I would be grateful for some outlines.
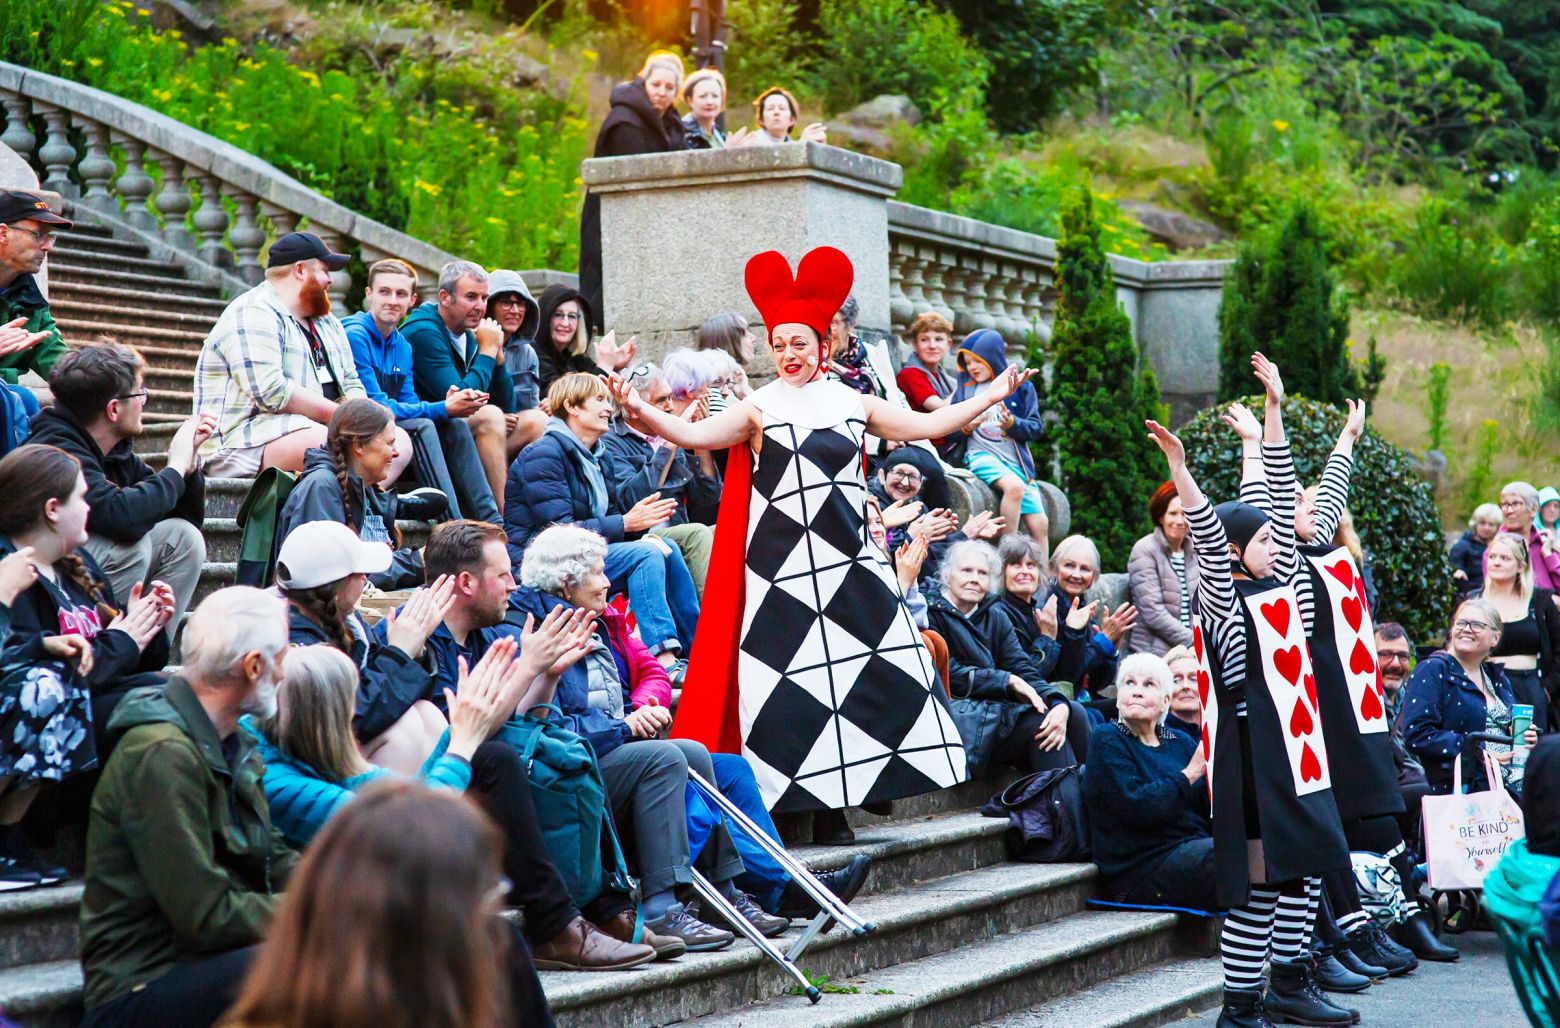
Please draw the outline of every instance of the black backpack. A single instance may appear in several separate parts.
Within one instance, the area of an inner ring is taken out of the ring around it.
[[[1075,765],[1032,773],[1017,780],[989,799],[981,809],[982,816],[1006,817],[1010,823],[1004,838],[1009,858],[1019,862],[1053,863],[1087,862],[1090,858],[1088,825],[1082,790],[1083,765]]]

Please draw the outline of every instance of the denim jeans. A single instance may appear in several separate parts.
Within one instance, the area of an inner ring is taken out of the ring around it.
[[[751,765],[738,754],[710,753],[717,789],[778,845],[783,845],[773,821],[763,802]],[[737,887],[752,896],[761,908],[772,913],[778,910],[789,876],[772,856],[740,829],[731,826],[730,833],[746,871],[736,879]]]
[[[694,584],[681,554],[676,548],[659,540],[609,543],[604,565],[613,594],[625,593],[637,623],[640,637],[652,654],[680,649],[685,655],[691,646],[699,612],[699,601]]]
[[[449,498],[448,517],[452,519],[468,518],[500,524],[501,517],[467,423],[458,417],[439,422],[424,418],[398,419],[397,424],[410,435],[414,449],[414,465],[418,482],[422,485],[440,490]]]

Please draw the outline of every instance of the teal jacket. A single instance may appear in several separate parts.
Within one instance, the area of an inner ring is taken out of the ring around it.
[[[418,397],[424,401],[443,403],[451,386],[488,393],[491,402],[506,413],[514,413],[513,386],[508,370],[501,360],[481,354],[473,332],[464,332],[458,344],[450,334],[439,315],[436,302],[430,301],[414,309],[399,326],[400,334],[411,347],[413,382]]]
[[[1502,931],[1514,984],[1533,1024],[1539,1028],[1556,1028],[1555,1022],[1538,999],[1539,989],[1534,980],[1531,956],[1514,959],[1511,934],[1524,941],[1530,934],[1543,938],[1539,904],[1551,882],[1560,871],[1560,857],[1535,854],[1528,849],[1527,841],[1523,839],[1512,842],[1484,882],[1484,900],[1490,914],[1512,932]],[[1555,961],[1557,954],[1550,952],[1551,962]]]
[[[239,724],[254,739],[256,750],[265,764],[263,788],[273,823],[291,846],[302,849],[332,816],[352,799],[356,792],[393,772],[376,768],[338,782],[330,780],[315,768],[287,756],[266,738],[252,718],[246,715]],[[417,777],[429,787],[463,793],[470,783],[471,769],[468,761],[447,753],[450,733],[446,730]]]

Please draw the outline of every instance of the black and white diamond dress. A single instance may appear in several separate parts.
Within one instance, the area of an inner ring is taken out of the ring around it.
[[[943,700],[934,666],[902,597],[894,570],[866,534],[863,453],[865,414],[858,392],[825,380],[799,388],[775,381],[751,397],[763,415],[763,437],[752,472],[741,640],[738,658],[743,754],[751,764],[767,805],[775,812],[841,808],[919,794],[950,786],[966,778],[965,751]]]

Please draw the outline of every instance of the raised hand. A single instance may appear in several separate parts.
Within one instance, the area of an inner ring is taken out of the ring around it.
[[[916,536],[901,545],[895,554],[895,563],[896,573],[902,589],[906,591],[917,582],[929,551],[929,543],[925,536]]]
[[[623,515],[624,530],[628,532],[641,532],[661,524],[670,519],[677,509],[677,499],[670,497],[663,499],[660,493],[656,492],[644,497]]]
[[[961,529],[966,538],[974,540],[991,540],[1000,537],[1005,528],[1005,523],[1004,519],[987,511],[981,511],[972,515],[964,524]]]
[[[613,372],[608,376],[607,382],[613,401],[620,409],[626,419],[637,426],[641,414],[648,409],[648,405],[628,380]]]
[[[25,327],[29,318],[22,316],[0,326],[0,357],[28,349],[49,336],[50,332],[29,332]]]
[[[799,142],[816,142],[822,144],[827,143],[826,127],[821,123],[813,122],[802,129],[799,135]]]
[[[1038,630],[1046,637],[1054,640],[1058,634],[1057,597],[1053,592],[1044,605],[1037,608],[1034,615]]]
[[[504,340],[503,329],[496,320],[489,318],[482,318],[475,330],[475,336],[479,349],[479,353],[496,359],[502,352]]]
[[[0,604],[10,606],[18,596],[37,581],[38,574],[34,558],[35,551],[32,546],[22,547],[0,560]]]
[[[1167,428],[1153,420],[1147,420],[1145,424],[1149,437],[1164,453],[1172,470],[1185,464],[1185,451],[1181,440]]]
[[[1363,399],[1359,400],[1346,399],[1347,411],[1345,423],[1339,438],[1340,445],[1346,441],[1351,445],[1359,439],[1363,433],[1366,416],[1366,405]]]
[[[924,503],[919,500],[897,500],[882,509],[881,516],[885,527],[891,529],[912,523],[919,518],[924,507]]]
[[[455,596],[455,580],[453,576],[445,575],[437,578],[431,585],[415,590],[399,612],[392,610],[385,613],[387,644],[397,648],[415,661],[419,658],[431,633],[437,629],[453,604]]]
[[[1244,442],[1259,442],[1262,435],[1262,424],[1244,403],[1232,403],[1221,419],[1233,429]]]
[[[1093,615],[1099,601],[1092,601],[1086,605],[1080,605],[1080,598],[1074,597],[1070,608],[1066,615],[1066,624],[1069,629],[1076,631],[1082,630],[1091,623]]]
[[[938,508],[929,512],[911,525],[909,532],[912,537],[923,536],[932,543],[941,541],[954,533],[958,527],[957,517],[949,509]]]
[[[525,664],[531,678],[538,674],[560,675],[588,652],[596,617],[595,613],[583,609],[558,606],[550,610],[540,625],[535,625],[533,616],[528,615],[521,637],[521,662]]]
[[[996,376],[981,396],[988,406],[1002,402],[1015,392],[1035,373],[1035,369],[1020,369],[1015,365],[1010,364],[1000,375]]]
[[[449,715],[450,729],[449,753],[469,760],[474,751],[493,734],[513,712],[504,710],[501,699],[505,674],[513,664],[516,645],[512,638],[504,637],[492,643],[474,668],[469,668],[463,656],[457,659],[457,690],[444,690]]]
[[[1118,644],[1135,622],[1138,615],[1136,608],[1130,603],[1123,603],[1114,611],[1106,613],[1102,621],[1101,630],[1114,646]]]
[[[1252,354],[1251,362],[1254,372],[1263,385],[1266,392],[1266,401],[1268,406],[1278,406],[1284,395],[1284,389],[1278,366],[1259,351]]]
[[[156,591],[145,592],[139,583],[132,588],[130,599],[125,610],[110,622],[106,629],[119,630],[130,636],[142,651],[154,639],[168,621],[171,611],[166,610]]]
[[[631,365],[637,353],[637,336],[631,336],[627,342],[621,345],[617,343],[615,330],[606,333],[596,344],[596,360],[601,367],[613,372],[620,372]]]

